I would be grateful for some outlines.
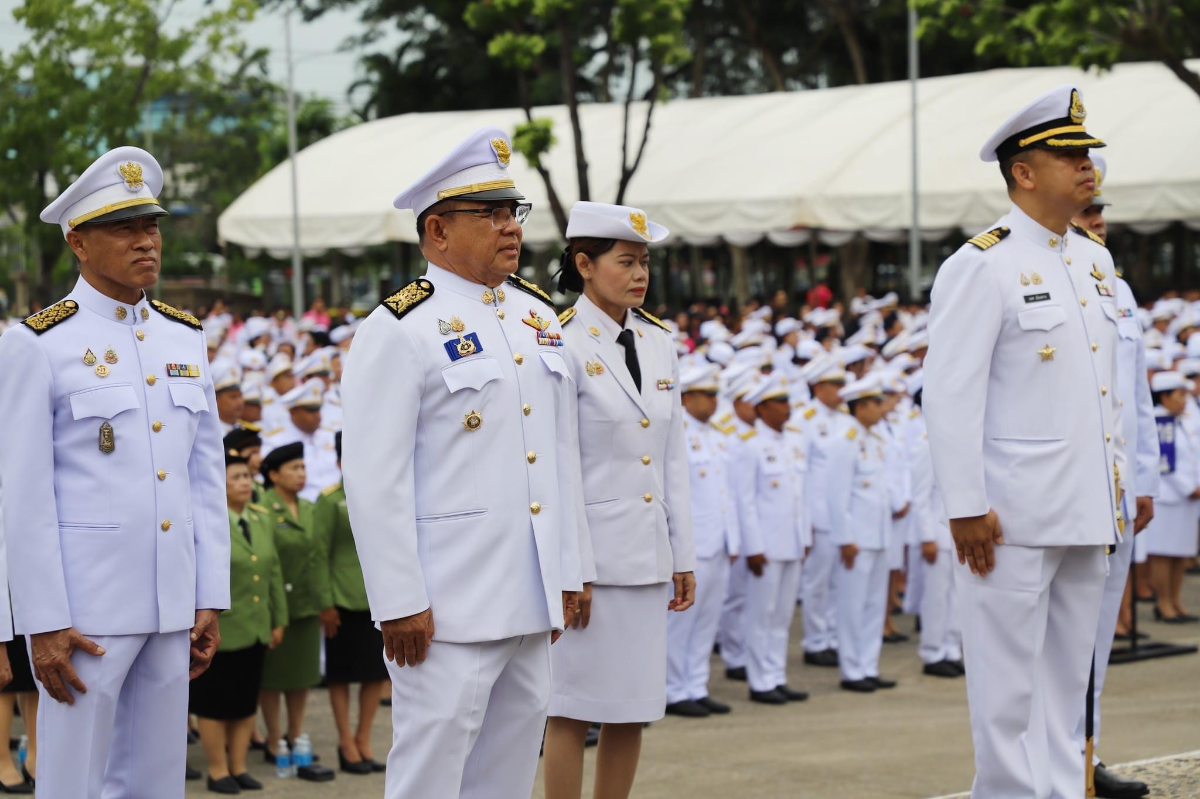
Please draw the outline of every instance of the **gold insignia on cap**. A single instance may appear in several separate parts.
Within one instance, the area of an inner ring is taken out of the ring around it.
[[[483,421],[482,417],[477,411],[473,410],[464,416],[463,423],[465,429],[469,431],[474,431],[481,428]]]
[[[508,167],[511,159],[511,150],[508,141],[499,137],[491,140],[491,145],[496,154],[497,159],[502,166]]]
[[[1069,110],[1069,115],[1072,122],[1076,124],[1083,124],[1086,118],[1087,114],[1077,90],[1073,89],[1071,95],[1071,102]]]
[[[1037,351],[1043,362],[1052,361],[1057,348],[1051,346],[1047,343],[1044,348],[1040,349]]]
[[[82,360],[84,364],[88,366],[92,366],[96,364],[97,359],[93,352],[88,348],[85,353]]]
[[[133,191],[138,191],[144,186],[143,173],[143,169],[141,165],[135,162],[130,161],[118,165],[118,172],[123,179],[128,190]]]
[[[634,231],[644,238],[650,238],[646,215],[642,213],[632,212],[629,215],[630,223]]]

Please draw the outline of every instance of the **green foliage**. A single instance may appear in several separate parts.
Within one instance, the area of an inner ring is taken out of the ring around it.
[[[529,122],[518,125],[512,136],[512,145],[515,151],[524,156],[532,166],[540,166],[541,158],[558,141],[553,133],[553,121],[545,118],[535,118]]]

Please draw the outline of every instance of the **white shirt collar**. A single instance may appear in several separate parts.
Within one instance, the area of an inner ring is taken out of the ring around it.
[[[576,304],[589,311],[611,340],[615,341],[623,329],[632,329],[631,319],[632,313],[628,309],[626,312],[624,325],[619,325],[605,312],[601,309],[584,294],[581,294]]]
[[[148,299],[143,291],[139,301],[134,304],[122,303],[103,294],[89,283],[80,275],[69,297],[81,306],[105,318],[118,323],[132,326],[145,322],[149,317],[150,309]]]

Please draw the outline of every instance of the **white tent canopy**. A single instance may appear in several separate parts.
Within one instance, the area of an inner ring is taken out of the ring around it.
[[[647,149],[625,199],[672,230],[672,240],[705,245],[722,239],[744,247],[765,238],[784,247],[804,244],[814,229],[826,244],[840,244],[859,233],[877,241],[904,241],[911,218],[909,85],[897,82],[820,90],[673,101],[657,107]],[[1052,86],[1071,82],[1083,92],[1089,131],[1106,140],[1108,220],[1148,233],[1180,219],[1200,230],[1200,98],[1159,63],[1120,64],[1106,74],[1067,68],[1006,69],[921,80],[919,89],[920,205],[922,237],[935,240],[957,229],[971,235],[1003,215],[1009,204],[996,165],[979,161],[978,149],[998,125],[1023,104]],[[392,199],[474,129],[493,123],[511,132],[525,117],[518,108],[482,111],[408,114],[357,125],[310,146],[297,155],[301,248],[310,253],[333,249],[355,252],[368,245],[416,240],[413,215],[392,209]],[[250,187],[218,219],[220,239],[283,257],[292,247],[290,166],[284,162]],[[620,176],[622,105],[594,104],[580,108],[593,200],[613,201]],[[538,250],[561,242],[540,176],[517,154],[510,167],[517,185],[535,206],[524,232],[526,245]],[[565,106],[535,109],[534,116],[553,119],[557,143],[543,160],[567,209],[578,197],[570,128]],[[635,144],[643,127],[646,104],[634,104],[630,126]],[[1200,59],[1187,65],[1200,71]]]

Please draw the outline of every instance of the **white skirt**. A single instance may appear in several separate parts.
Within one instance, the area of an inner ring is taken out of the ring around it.
[[[1200,502],[1190,501],[1182,504],[1156,502],[1154,518],[1139,537],[1145,538],[1146,552],[1152,556],[1163,556],[1187,558],[1195,557],[1200,547]]]
[[[664,717],[666,700],[666,633],[667,605],[671,595],[671,583],[663,583],[645,586],[593,586],[591,616],[587,629],[568,629],[551,648],[552,691],[548,715],[585,721],[607,723],[630,723],[655,721]]]

